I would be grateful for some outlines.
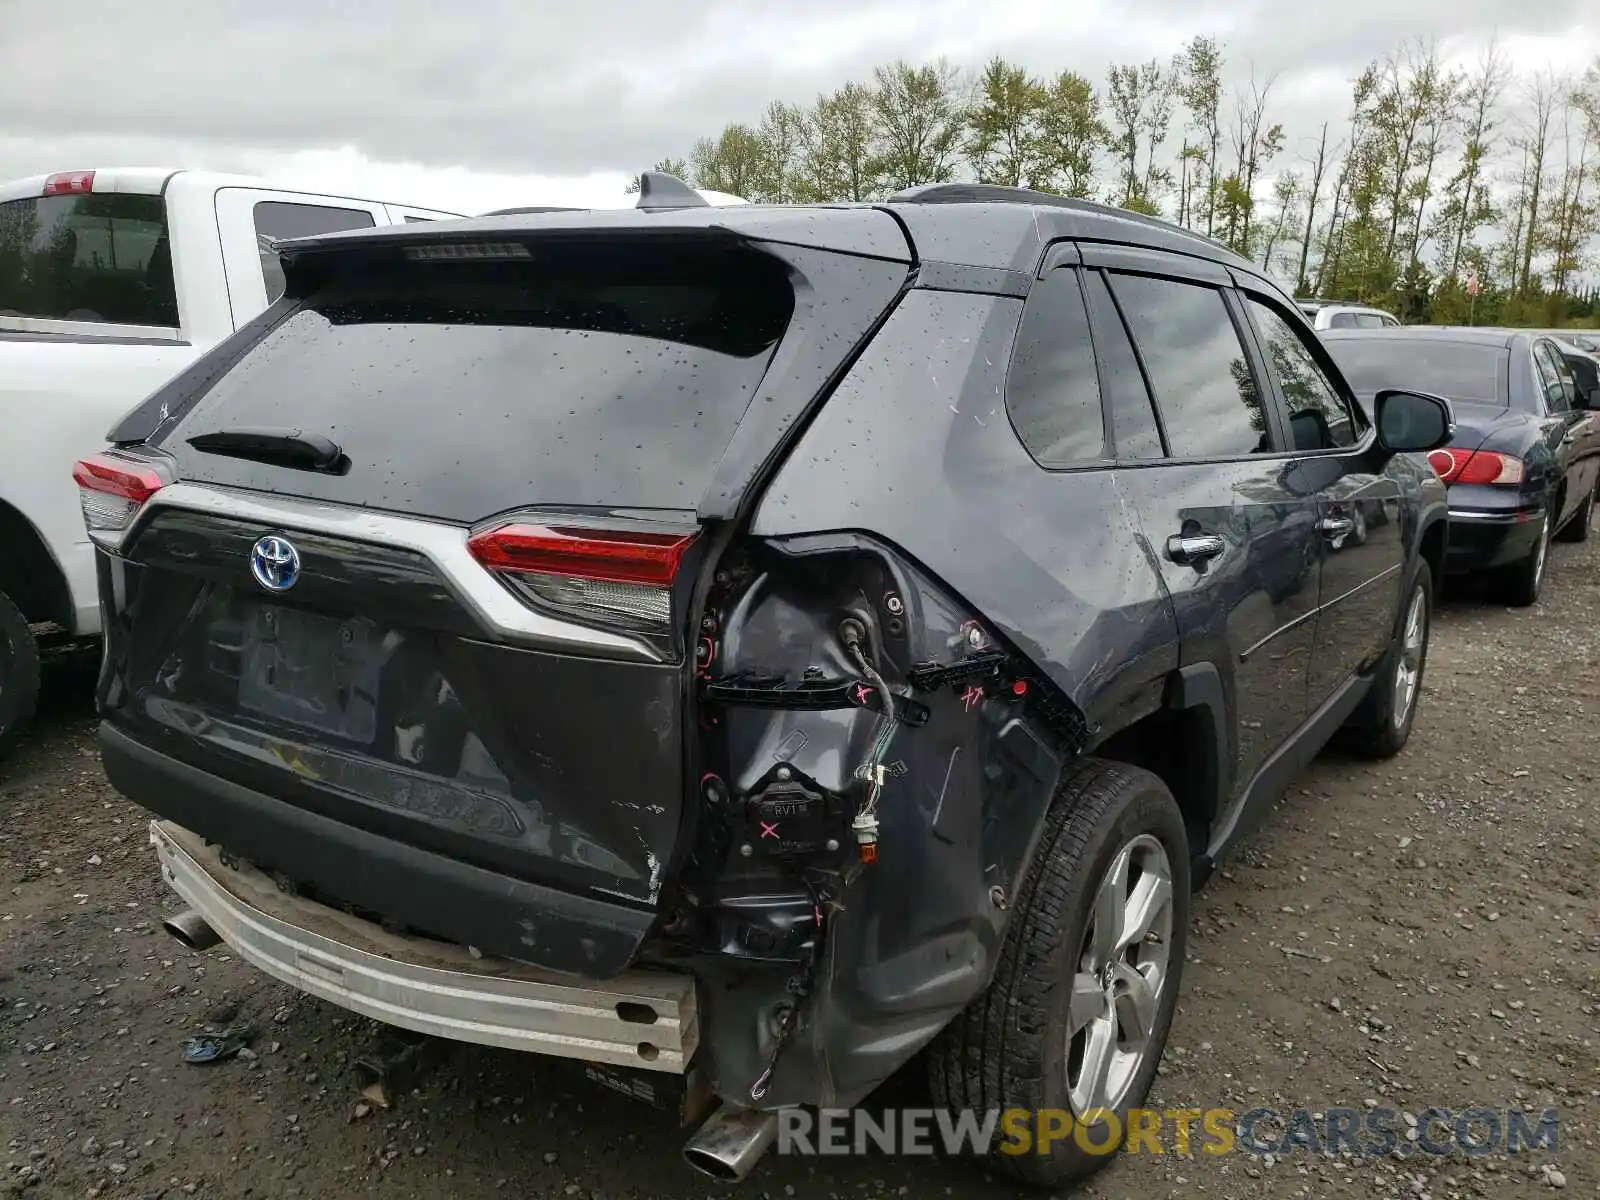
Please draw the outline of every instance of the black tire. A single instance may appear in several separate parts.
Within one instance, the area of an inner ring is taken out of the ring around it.
[[[1556,534],[1556,539],[1565,543],[1582,543],[1587,541],[1590,535],[1597,497],[1600,496],[1600,482],[1590,493],[1579,510],[1565,526]]]
[[[1496,592],[1503,603],[1513,607],[1528,607],[1536,604],[1541,594],[1547,571],[1550,546],[1552,541],[1551,514],[1547,512],[1538,542],[1523,561],[1501,570],[1496,580]]]
[[[1404,596],[1389,650],[1377,672],[1368,695],[1340,738],[1345,748],[1362,757],[1378,760],[1395,757],[1409,740],[1420,701],[1431,634],[1433,607],[1433,579],[1427,562],[1421,562]],[[1420,646],[1408,649],[1407,641],[1414,605],[1420,620]],[[1401,706],[1400,673],[1408,667],[1415,671],[1403,713]]]
[[[1190,896],[1189,850],[1184,821],[1174,797],[1158,777],[1143,769],[1088,757],[1070,768],[1052,801],[1039,847],[1020,888],[989,989],[943,1032],[928,1054],[929,1082],[936,1104],[981,1112],[1023,1109],[1034,1115],[1045,1109],[1073,1111],[1067,1075],[1077,1042],[1068,1035],[1073,984],[1090,951],[1091,915],[1102,880],[1126,846],[1158,844],[1166,856],[1171,882],[1170,928],[1153,944],[1166,950],[1166,961],[1143,1058],[1134,1063],[1120,1099],[1111,1105],[1124,1129],[1128,1109],[1142,1105],[1156,1073],[1176,1007],[1185,955]],[[1082,1181],[1107,1165],[1116,1155],[1083,1149],[1074,1135],[1053,1142],[1048,1153],[1004,1153],[1007,1132],[1002,1126],[990,1156],[997,1168],[1028,1184],[1051,1189]],[[1146,938],[1132,948],[1134,966],[1153,952]],[[1108,1141],[1109,1121],[1085,1134],[1094,1144]]]
[[[35,715],[40,689],[40,659],[37,643],[24,616],[7,595],[0,593],[0,761],[9,755]]]

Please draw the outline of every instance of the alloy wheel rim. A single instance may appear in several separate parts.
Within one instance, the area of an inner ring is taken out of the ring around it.
[[[1422,588],[1418,587],[1413,593],[1403,629],[1395,682],[1394,722],[1397,729],[1404,728],[1417,699],[1423,658],[1427,639],[1427,623],[1425,597]]]
[[[1067,1034],[1067,1085],[1069,1101],[1076,1118],[1118,1109],[1150,1056],[1157,1039],[1157,1022],[1170,975],[1174,904],[1171,862],[1159,839],[1144,833],[1128,842],[1116,853],[1098,885],[1072,985]]]

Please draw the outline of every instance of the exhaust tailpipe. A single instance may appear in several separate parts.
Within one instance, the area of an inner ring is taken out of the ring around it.
[[[777,1138],[777,1113],[723,1107],[717,1110],[699,1129],[684,1147],[684,1157],[693,1168],[712,1178],[726,1182],[742,1180],[749,1174]]]
[[[191,950],[203,951],[219,944],[221,938],[197,912],[191,909],[163,920],[163,928],[178,941]]]

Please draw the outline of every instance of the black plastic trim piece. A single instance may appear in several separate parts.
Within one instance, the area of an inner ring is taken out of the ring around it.
[[[1023,272],[1000,268],[977,266],[933,260],[922,260],[913,287],[931,290],[1017,297],[1026,297],[1033,281]]]
[[[1226,695],[1220,672],[1213,663],[1203,662],[1182,667],[1170,677],[1165,704],[1171,710],[1201,710],[1211,734],[1201,762],[1195,768],[1202,776],[1201,793],[1210,799],[1208,817],[1214,817],[1231,796],[1233,750],[1228,739],[1229,713]]]

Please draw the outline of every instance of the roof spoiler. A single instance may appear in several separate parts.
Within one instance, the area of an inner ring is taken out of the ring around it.
[[[667,211],[709,206],[707,201],[681,179],[667,173],[656,171],[646,171],[639,176],[639,198],[635,208],[645,211]]]

